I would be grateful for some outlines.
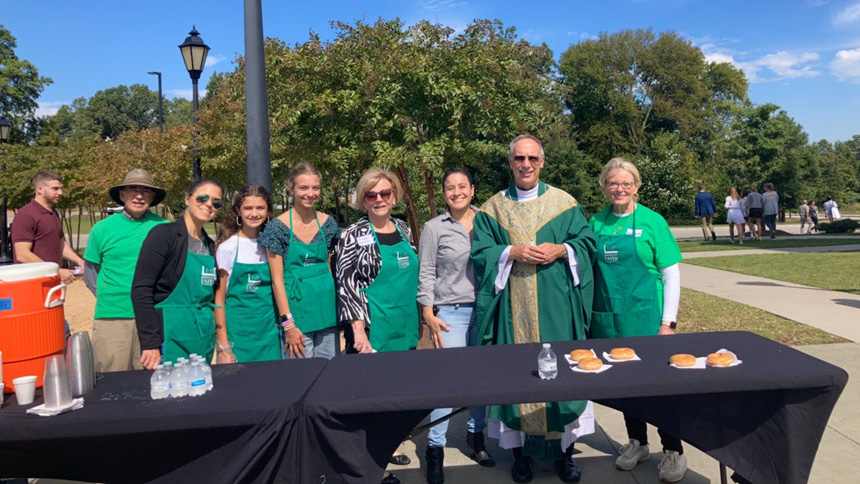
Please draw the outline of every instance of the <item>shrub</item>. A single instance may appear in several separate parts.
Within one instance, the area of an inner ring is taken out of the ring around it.
[[[852,233],[860,226],[860,222],[852,219],[845,218],[831,223],[820,223],[819,226],[820,230],[826,233]]]

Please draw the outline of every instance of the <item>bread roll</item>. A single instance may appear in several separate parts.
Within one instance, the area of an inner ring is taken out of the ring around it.
[[[629,348],[616,348],[611,350],[610,355],[612,359],[619,360],[627,360],[631,359],[635,357],[635,353],[633,349]]]
[[[581,369],[591,371],[600,369],[603,365],[603,361],[598,358],[592,357],[586,357],[579,360],[578,365]]]
[[[688,354],[677,354],[670,357],[670,362],[676,366],[681,367],[691,367],[695,366],[696,362],[695,356]]]

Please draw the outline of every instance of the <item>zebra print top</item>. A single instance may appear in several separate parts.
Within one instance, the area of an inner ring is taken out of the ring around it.
[[[365,292],[361,291],[369,286],[378,274],[381,267],[380,251],[375,243],[361,247],[357,240],[360,236],[372,234],[369,219],[365,216],[342,231],[338,243],[338,255],[335,278],[337,282],[337,298],[340,322],[348,322],[362,320],[369,326],[370,322],[368,305]],[[414,251],[415,247],[412,235],[407,223],[399,219],[392,217],[393,223],[403,232]],[[385,245],[393,245],[403,240],[397,231],[391,234],[378,234],[379,243]]]

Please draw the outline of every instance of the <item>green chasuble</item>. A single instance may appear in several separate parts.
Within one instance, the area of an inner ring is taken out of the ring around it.
[[[592,312],[593,284],[592,264],[596,253],[595,239],[583,211],[574,198],[562,190],[540,183],[538,197],[529,201],[517,201],[515,186],[493,196],[481,208],[474,220],[474,237],[471,253],[474,264],[478,289],[476,303],[481,345],[584,340]],[[497,406],[490,407],[489,416],[503,421],[507,427],[551,439],[559,439],[565,425],[575,420],[584,410],[586,401],[569,401]],[[560,258],[548,265],[537,265],[513,262],[509,278],[503,290],[496,294],[494,283],[499,271],[499,257],[508,246],[527,244],[539,245],[545,242],[570,245],[577,257],[580,284],[575,287],[568,260]]]

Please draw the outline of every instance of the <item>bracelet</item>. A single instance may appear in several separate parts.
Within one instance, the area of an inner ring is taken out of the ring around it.
[[[229,351],[232,352],[234,344],[227,342],[229,343],[225,346],[218,345],[218,350],[221,352],[225,352]]]

